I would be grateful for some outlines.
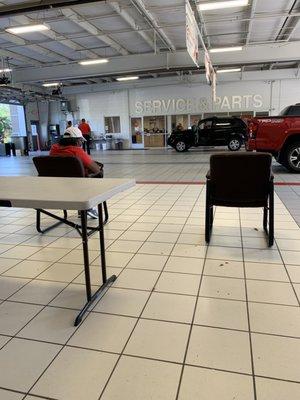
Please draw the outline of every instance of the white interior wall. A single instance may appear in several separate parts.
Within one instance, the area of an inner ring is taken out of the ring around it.
[[[101,85],[99,85],[99,92],[74,94],[69,97],[73,104],[75,103],[79,111],[67,116],[67,119],[73,119],[85,118],[89,121],[94,132],[105,133],[104,116],[120,116],[122,138],[130,140],[130,116],[155,115],[189,114],[205,112],[247,111],[270,111],[271,115],[276,115],[286,106],[300,102],[300,81],[296,79],[272,80],[251,81],[221,82],[217,85],[217,96],[219,97],[217,105],[213,105],[211,99],[211,88],[205,84],[195,84],[183,83],[175,85],[148,87],[134,87],[127,89],[101,92]],[[54,123],[59,123],[65,118],[56,106],[50,105],[50,120]]]
[[[120,116],[121,134],[117,136],[128,140],[129,136],[129,118],[128,95],[127,90],[123,91],[99,93],[92,93],[82,94],[75,96],[77,106],[79,109],[75,114],[75,119],[78,120],[84,118],[89,122],[93,131],[97,133],[105,133],[104,118],[108,117]]]

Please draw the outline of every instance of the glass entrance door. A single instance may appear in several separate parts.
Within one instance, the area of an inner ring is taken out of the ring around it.
[[[144,140],[142,118],[138,117],[132,117],[131,120],[131,134],[132,144],[132,148],[144,148]]]

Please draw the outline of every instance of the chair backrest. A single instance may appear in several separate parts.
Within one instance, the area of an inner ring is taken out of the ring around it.
[[[85,170],[81,160],[76,157],[68,156],[40,156],[38,157],[34,157],[33,161],[39,175],[39,176],[50,177],[85,177]]]
[[[211,156],[210,161],[211,196],[219,205],[226,204],[228,205],[233,204],[243,206],[259,204],[266,201],[269,191],[270,185],[272,158],[271,154],[267,153],[219,153]]]

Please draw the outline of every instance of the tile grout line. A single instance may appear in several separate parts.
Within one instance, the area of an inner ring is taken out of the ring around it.
[[[35,381],[32,385],[27,392],[27,396],[28,394],[29,396],[30,392],[42,377],[49,368],[61,353],[67,346],[68,343],[75,334],[80,327],[81,325],[80,323],[78,326],[74,328],[74,331],[70,336],[66,342],[62,345],[61,346],[60,344],[61,348],[55,356],[43,371]],[[90,313],[89,311],[84,318],[82,322],[84,322],[89,315]],[[81,271],[80,274],[71,281],[70,284],[65,287],[67,287],[80,275],[83,273]],[[61,292],[50,301],[52,302]],[[99,300],[104,296],[106,292],[99,298]],[[46,304],[45,308],[47,306]],[[24,328],[23,326],[22,330]]]
[[[185,350],[183,361],[178,384],[175,400],[178,400],[180,392],[183,376],[186,363],[187,355],[190,342],[191,338],[192,331],[194,326],[194,322],[197,308],[199,299],[199,296],[203,279],[203,273],[204,275],[206,261],[209,247],[209,245],[206,245],[202,270],[198,287],[196,299],[195,303],[191,322]],[[203,186],[198,198],[199,199],[204,191],[205,186]]]
[[[126,267],[126,266],[121,270],[123,271]],[[144,240],[144,242],[148,241],[146,240],[148,239]],[[123,213],[121,212],[119,215],[120,215]],[[186,225],[185,223],[184,227]],[[125,232],[123,231],[122,231],[123,233]],[[77,248],[79,246],[78,244]],[[49,305],[48,303],[47,307]],[[128,229],[125,231],[126,232]],[[73,250],[75,249],[70,249]],[[162,272],[164,269],[161,271]],[[260,333],[263,334],[265,333]],[[10,389],[5,389],[8,390]],[[152,232],[154,232],[153,230]],[[67,235],[66,233],[65,235]],[[135,252],[134,254],[136,254]],[[167,272],[166,270],[165,272]],[[74,279],[76,279],[75,277]],[[70,283],[72,283],[71,281]],[[8,301],[10,301],[9,299]],[[142,317],[141,319],[143,319]],[[131,207],[131,206],[130,205],[130,207]],[[151,207],[152,207],[152,206],[151,205]],[[117,240],[117,239],[116,238],[116,240]],[[47,247],[47,246],[46,245],[46,247]],[[170,255],[169,256],[170,258]],[[127,265],[128,265],[128,264],[127,263]],[[12,268],[13,268],[13,267],[12,266]],[[68,285],[67,284],[67,286],[68,286]],[[149,295],[149,297],[150,297],[150,296]],[[250,302],[249,301],[249,303],[250,303]],[[271,302],[271,304],[272,304],[272,303]],[[169,322],[169,321],[168,320],[168,322]],[[22,329],[23,329],[23,328],[22,327]],[[71,346],[70,345],[70,347],[71,347]]]
[[[61,348],[55,356],[44,370],[39,376],[30,388],[27,393],[28,394],[30,394],[30,392],[42,377],[49,368],[61,353],[66,346],[67,348],[68,343],[75,334],[79,328],[80,328],[81,324],[79,326],[75,328],[73,333],[70,336],[67,341],[63,344]],[[84,322],[87,317],[88,319],[89,314],[90,313],[88,313],[82,322]],[[140,197],[142,198],[146,196],[150,192],[147,192],[144,196]],[[105,295],[107,291],[99,299],[99,300]],[[97,302],[93,308],[92,309],[95,307],[98,302]],[[159,197],[162,197],[165,193],[164,194]],[[125,268],[124,266],[123,271]],[[155,188],[152,189],[155,190]],[[168,189],[171,190],[171,189],[172,188]],[[128,263],[130,261],[129,259]],[[51,302],[53,300],[52,298]],[[23,326],[22,330],[24,328]],[[72,283],[71,281],[70,284]]]
[[[244,284],[246,303],[247,316],[248,330],[249,345],[251,361],[252,378],[253,388],[254,400],[257,400],[256,382],[255,377],[255,370],[254,361],[253,348],[251,332],[250,314],[248,298],[247,283],[247,279],[245,261],[244,253],[243,240],[242,224],[241,217],[240,209],[238,207],[238,211],[240,220],[240,230],[242,246],[242,258],[243,266],[244,280]]]
[[[149,301],[153,292],[155,292],[155,288],[158,282],[171,255],[172,251],[170,251],[170,253],[167,259],[164,264],[164,266],[161,270],[154,284],[147,300],[132,330],[127,340],[117,361],[105,385],[102,390],[98,399],[98,400],[102,400],[101,399],[114,373],[121,358],[124,353],[126,347],[130,340],[137,325],[140,320],[143,313],[146,308]],[[174,202],[172,208],[174,205],[180,198],[185,192],[188,189],[186,188],[179,194],[181,195],[175,199]],[[194,205],[195,205],[199,198],[203,190],[203,187],[194,203]],[[173,246],[173,250],[175,248],[176,242],[175,242]],[[185,225],[183,225],[182,230],[183,230]],[[164,218],[163,216],[161,220],[165,219]],[[173,189],[171,187],[169,190]],[[169,210],[171,209],[170,207]],[[130,355],[125,355],[128,356]]]

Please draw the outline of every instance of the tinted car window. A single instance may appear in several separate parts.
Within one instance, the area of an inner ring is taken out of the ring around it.
[[[211,129],[212,127],[212,120],[208,120],[206,121],[202,121],[199,126],[199,128],[200,130],[205,129]]]
[[[297,105],[293,106],[289,106],[283,109],[280,114],[282,116],[289,116],[287,115],[296,116],[300,116],[300,105]]]
[[[290,106],[286,107],[281,111],[279,115],[283,115],[281,116],[287,115],[288,109],[289,111]]]
[[[288,111],[288,114],[286,115],[299,116],[300,116],[300,106],[291,106]]]

